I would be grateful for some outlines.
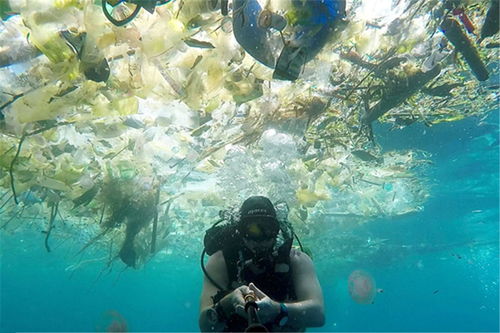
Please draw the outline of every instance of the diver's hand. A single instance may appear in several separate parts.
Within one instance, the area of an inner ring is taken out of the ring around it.
[[[235,313],[244,318],[247,318],[247,314],[245,310],[245,303],[244,296],[251,292],[250,288],[246,285],[242,285],[234,290],[219,301],[219,302],[227,317],[228,317]]]
[[[254,292],[256,298],[256,302],[258,306],[258,310],[259,318],[262,323],[268,323],[274,321],[277,316],[279,315],[280,311],[280,304],[272,299],[259,289],[252,283],[249,284],[249,289]]]

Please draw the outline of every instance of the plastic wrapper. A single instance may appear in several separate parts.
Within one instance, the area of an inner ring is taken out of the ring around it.
[[[422,210],[432,189],[426,177],[427,157],[416,151],[384,152],[371,141],[364,115],[389,99],[398,101],[381,109],[373,121],[386,122],[399,129],[417,122],[431,126],[472,116],[483,118],[498,102],[498,50],[485,47],[498,41],[498,34],[486,32],[484,40],[468,35],[491,78],[479,84],[467,65],[453,57],[453,48],[439,29],[441,2],[411,1],[382,1],[374,8],[372,0],[347,0],[347,22],[343,30],[328,38],[293,83],[273,79],[273,70],[255,60],[236,39],[230,16],[223,17],[218,10],[210,10],[203,1],[175,1],[156,7],[152,14],[144,10],[123,29],[107,21],[98,5],[90,1],[11,1],[12,9],[20,14],[2,23],[0,38],[7,46],[0,46],[1,81],[0,156],[0,185],[3,191],[11,191],[10,171],[21,200],[29,203],[28,190],[37,195],[39,214],[46,216],[50,209],[42,192],[57,194],[70,231],[87,243],[105,231],[104,225],[115,225],[91,244],[105,248],[112,243],[134,245],[121,252],[127,264],[138,268],[150,259],[153,234],[152,224],[140,225],[134,239],[125,241],[126,221],[102,205],[110,191],[110,178],[117,181],[115,189],[121,193],[144,193],[135,201],[137,213],[145,202],[159,210],[155,255],[168,256],[173,245],[192,251],[192,238],[198,239],[224,206],[236,206],[249,195],[267,195],[274,201],[285,200],[290,207],[290,217],[299,233],[320,234],[322,225],[340,221],[346,225],[408,214]],[[66,30],[78,36],[86,34],[90,44],[85,55],[60,34]],[[84,73],[105,60],[109,66],[109,78],[96,83]],[[483,25],[486,2],[465,9],[470,22],[477,27]],[[406,84],[418,73],[430,73],[438,64],[443,70],[408,93]],[[293,27],[283,27],[272,12],[267,22],[276,38]],[[96,195],[73,210],[74,201],[95,187]],[[12,200],[7,202],[6,212],[18,213]],[[299,23],[300,15],[291,12],[289,20]],[[277,11],[280,4],[273,1],[268,10]],[[159,203],[150,203],[159,187]],[[11,168],[21,137],[22,147]],[[118,257],[120,249],[115,248],[112,257]]]

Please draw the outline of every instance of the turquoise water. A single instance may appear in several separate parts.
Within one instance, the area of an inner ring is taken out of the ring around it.
[[[487,119],[470,118],[454,123],[443,123],[430,128],[416,123],[400,131],[390,131],[382,124],[374,128],[377,141],[386,150],[416,148],[431,152],[433,165],[428,172],[431,194],[422,212],[393,219],[379,219],[351,228],[349,232],[362,239],[386,239],[381,244],[367,245],[371,250],[353,260],[349,258],[322,256],[322,249],[310,239],[304,239],[316,254],[315,264],[324,293],[326,305],[326,325],[309,331],[359,332],[376,331],[449,331],[498,332],[499,328],[499,228],[498,221],[499,191],[498,110],[493,110]],[[142,269],[120,271],[122,266],[115,266],[111,272],[103,272],[103,263],[89,263],[76,271],[68,268],[75,260],[75,254],[82,243],[70,238],[52,238],[52,253],[45,252],[41,230],[32,230],[12,235],[2,232],[1,237],[1,332],[52,331],[94,331],[106,323],[105,312],[116,310],[126,319],[129,331],[197,331],[198,300],[201,289],[202,274],[198,257],[179,251],[167,256],[157,256]],[[377,294],[374,304],[360,305],[351,300],[347,288],[347,277],[355,268],[369,271],[383,292]],[[340,230],[333,225],[325,229],[325,235],[335,235]],[[201,239],[192,239],[193,246],[201,251]]]
[[[200,266],[203,230],[218,219],[218,210],[235,208],[249,195],[264,194],[274,201],[285,199],[290,206],[289,220],[311,253],[326,301],[326,324],[308,331],[329,332],[499,332],[499,88],[498,35],[480,37],[497,24],[488,15],[490,1],[348,0],[345,19],[339,1],[268,1],[233,1],[230,18],[204,1],[157,1],[158,8],[149,13],[144,10],[124,28],[114,27],[102,13],[101,1],[0,0],[0,211],[0,332],[198,332],[198,305],[203,276]],[[366,271],[376,282],[374,301],[358,305],[348,289],[349,276],[356,270]],[[340,6],[334,32],[320,27],[322,4]],[[239,12],[235,7],[251,4],[260,10]],[[122,2],[113,12],[118,16],[129,11]],[[315,20],[304,25],[312,12]],[[137,237],[124,242],[125,234]],[[490,72],[488,81],[480,72]]]

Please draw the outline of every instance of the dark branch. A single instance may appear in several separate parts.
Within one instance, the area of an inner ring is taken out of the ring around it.
[[[75,122],[60,122],[54,124],[43,127],[39,129],[23,135],[20,140],[18,146],[16,154],[12,160],[10,165],[9,172],[11,183],[11,187],[14,198],[16,205],[19,204],[16,193],[14,182],[14,176],[13,174],[14,166],[20,153],[22,146],[22,144],[26,138],[27,137],[35,135],[56,127],[73,124]]]
[[[54,226],[54,222],[56,217],[58,213],[58,208],[59,202],[57,202],[52,205],[48,229],[46,233],[45,242],[45,247],[49,253],[50,252],[51,252],[50,248],[48,244],[48,240],[50,236],[52,230]]]

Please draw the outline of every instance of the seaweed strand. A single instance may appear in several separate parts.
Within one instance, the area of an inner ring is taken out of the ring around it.
[[[13,196],[11,193],[10,197],[8,197],[6,201],[0,206],[0,210],[5,206],[12,197]],[[1,196],[0,200],[4,200],[3,199],[7,193],[8,193],[10,192],[6,192]]]
[[[51,207],[51,211],[48,229],[46,233],[45,242],[45,247],[49,253],[50,252],[51,252],[50,248],[48,244],[48,240],[50,236],[50,234],[54,226],[54,222],[58,212],[58,208],[59,202],[55,202]]]
[[[21,94],[12,95],[10,95],[14,97],[13,98],[2,105],[0,105],[0,111],[1,111],[13,103],[18,99],[21,97],[22,97],[27,93],[19,93]]]
[[[72,124],[75,122],[60,122],[58,123],[46,126],[32,132],[25,134],[23,134],[19,142],[16,154],[12,160],[10,164],[9,172],[11,183],[11,187],[14,198],[14,200],[17,206],[19,203],[16,193],[14,182],[14,177],[13,172],[14,166],[20,153],[22,146],[22,144],[26,138],[27,137],[35,135],[56,127],[66,125]]]
[[[102,210],[99,222],[99,225],[103,224],[102,223],[105,211],[106,206],[104,203]]]
[[[10,164],[9,172],[11,184],[11,187],[15,203],[17,204],[18,206],[19,202],[17,198],[14,182],[14,180],[13,169],[21,150],[22,144],[26,137],[26,135],[23,135],[20,140],[18,146],[16,154],[12,160]]]
[[[7,150],[3,153],[2,152],[2,156],[1,154],[0,157],[2,157],[7,154],[16,147],[14,146],[13,146]]]
[[[153,255],[156,249],[157,228],[158,218],[158,208],[160,196],[160,184],[158,184],[158,187],[156,192],[155,201],[155,206],[153,222],[152,238],[151,247],[151,252]]]
[[[112,228],[107,228],[102,231],[102,232],[98,234],[88,242],[84,246],[76,255],[78,255],[80,254],[86,249],[94,243],[108,232]]]
[[[0,201],[1,199],[2,201],[5,196],[6,194],[7,196],[8,192],[4,192],[0,197]]]
[[[20,212],[16,212],[10,219],[1,226],[0,225],[0,229],[2,229],[6,228],[9,223],[13,220],[18,217],[20,217],[20,216],[24,210],[24,206],[23,208]]]

